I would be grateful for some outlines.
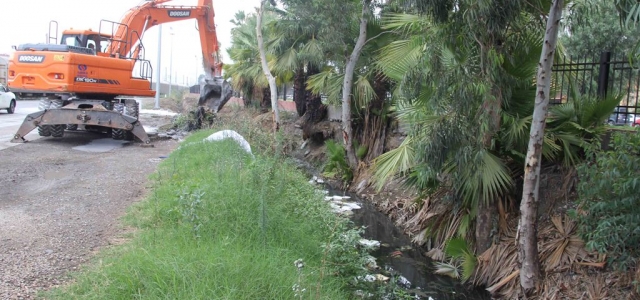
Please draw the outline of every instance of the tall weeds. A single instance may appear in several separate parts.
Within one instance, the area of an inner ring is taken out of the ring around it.
[[[274,155],[270,150],[286,151],[281,138],[269,140],[255,128],[247,127],[236,129],[248,139],[254,149],[255,159],[246,153],[232,140],[207,143],[197,143],[213,131],[197,132],[184,142],[193,144],[181,147],[160,164],[158,171],[152,177],[154,187],[147,200],[134,206],[125,219],[127,224],[138,229],[127,244],[103,251],[97,260],[76,276],[75,283],[66,288],[47,293],[46,297],[52,299],[167,299],[347,299],[351,293],[345,287],[352,285],[352,275],[364,272],[363,261],[358,259],[351,262],[340,261],[338,255],[344,249],[355,247],[355,237],[343,243],[335,228],[346,229],[350,227],[347,220],[332,213],[320,192],[308,183],[304,175],[280,155]],[[303,270],[292,263],[299,259],[304,261],[304,276],[300,276]],[[218,129],[229,129],[228,124],[217,124]]]

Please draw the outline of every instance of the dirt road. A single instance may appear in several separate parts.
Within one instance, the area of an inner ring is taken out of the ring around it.
[[[0,299],[31,299],[37,290],[45,289],[64,283],[68,272],[87,262],[95,251],[110,244],[123,230],[118,220],[131,204],[142,199],[149,187],[148,177],[156,168],[161,156],[167,155],[177,147],[177,142],[170,140],[153,140],[154,148],[141,148],[138,144],[124,145],[99,134],[83,132],[67,132],[63,139],[43,138],[21,145],[0,150]]]

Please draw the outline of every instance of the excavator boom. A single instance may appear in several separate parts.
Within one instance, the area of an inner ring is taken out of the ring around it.
[[[214,19],[215,15],[213,7],[212,0],[198,0],[198,6],[183,6],[163,5],[171,0],[155,0],[147,2],[140,6],[131,9],[122,20],[113,36],[117,37],[110,45],[108,52],[124,56],[130,55],[134,58],[138,57],[140,48],[136,47],[142,38],[143,33],[150,27],[179,20],[193,19],[197,21],[202,51],[203,66],[206,74],[205,81],[200,83],[200,97],[198,105],[208,107],[216,112],[223,107],[232,95],[232,90],[229,84],[221,78],[222,74],[222,63],[220,58],[219,47]]]
[[[159,5],[171,1],[169,0],[156,0],[154,1],[149,1],[140,6],[130,9],[120,23],[116,23],[115,32],[111,33],[114,38],[108,49],[108,53],[116,53],[122,57],[132,56],[133,58],[137,58],[136,46],[139,45],[140,40],[145,32],[150,28],[161,24],[190,19],[195,19],[198,23],[203,59],[203,63],[206,67],[206,71],[210,77],[217,76],[221,76],[221,63],[219,59],[219,48],[214,19],[215,15],[212,4],[212,0],[198,0],[198,6],[187,6]]]

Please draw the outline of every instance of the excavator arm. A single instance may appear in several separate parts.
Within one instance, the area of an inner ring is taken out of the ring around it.
[[[221,69],[222,65],[219,59],[219,48],[214,19],[215,14],[213,9],[212,0],[198,0],[198,6],[184,6],[160,5],[172,0],[155,0],[146,2],[142,5],[130,9],[120,23],[116,24],[116,32],[112,33],[113,39],[106,53],[116,54],[121,57],[128,57],[137,58],[139,51],[139,43],[145,32],[151,27],[162,24],[189,19],[195,19],[198,24],[203,57],[203,64],[207,73],[208,77],[221,76]]]
[[[205,83],[200,83],[200,94],[199,105],[207,106],[216,112],[226,103],[231,96],[232,92],[230,85],[222,79],[222,63],[220,58],[219,47],[214,19],[215,14],[213,7],[212,0],[198,0],[198,6],[185,6],[163,5],[171,0],[154,0],[130,9],[120,23],[114,23],[112,30],[112,40],[106,52],[113,56],[123,57],[138,58],[140,51],[140,41],[147,30],[156,25],[189,19],[196,19],[198,26],[202,51],[203,65],[206,75]]]

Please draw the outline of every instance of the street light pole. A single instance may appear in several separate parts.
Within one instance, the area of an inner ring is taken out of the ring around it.
[[[154,109],[159,109],[160,108],[159,104],[159,100],[161,89],[160,71],[161,67],[161,47],[162,29],[162,25],[159,25],[158,42],[158,53],[156,71],[156,89],[155,100],[155,104]]]
[[[195,77],[195,85],[199,85],[198,76],[198,57],[199,56],[195,55],[196,67],[194,75]]]

